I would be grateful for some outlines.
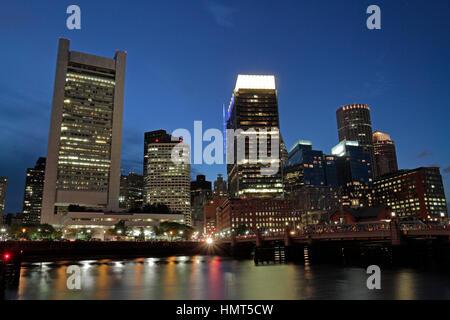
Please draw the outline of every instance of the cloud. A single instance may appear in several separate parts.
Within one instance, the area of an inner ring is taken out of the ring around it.
[[[207,1],[206,6],[207,10],[211,13],[215,21],[219,26],[227,28],[232,28],[234,25],[233,21],[232,16],[234,9],[223,4],[218,3],[213,1]]]
[[[424,150],[424,151],[418,154],[417,157],[418,158],[423,158],[429,156],[433,155],[432,154],[430,151],[426,150]]]
[[[450,166],[448,167],[443,169],[443,172],[446,173],[450,173]]]

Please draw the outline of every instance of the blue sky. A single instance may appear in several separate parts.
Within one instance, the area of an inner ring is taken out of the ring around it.
[[[143,132],[162,128],[172,131],[178,128],[193,129],[193,120],[202,120],[204,129],[222,127],[222,104],[229,104],[237,73],[275,74],[277,81],[281,130],[288,147],[300,138],[312,140],[314,148],[328,152],[338,142],[335,112],[342,104],[365,103],[371,107],[373,128],[390,134],[396,145],[400,168],[436,165],[440,167],[449,200],[450,176],[449,120],[450,116],[450,1],[417,1],[407,0],[374,1],[354,0],[305,1],[293,0],[271,1],[221,1],[217,0],[149,1],[17,1],[3,2],[0,11],[1,66],[0,81],[0,175],[9,177],[6,212],[21,212],[26,168],[33,166],[38,157],[46,153],[58,37],[70,38],[72,50],[113,57],[116,50],[128,51],[125,98],[122,164],[124,171],[142,172]],[[81,30],[67,30],[66,25],[66,7],[75,3],[81,7]],[[367,30],[366,25],[366,9],[371,3],[381,7],[381,30]],[[203,173],[212,181],[218,173],[225,173],[225,166],[193,166],[192,174]]]

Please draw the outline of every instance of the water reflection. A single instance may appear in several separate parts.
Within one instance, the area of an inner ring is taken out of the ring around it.
[[[195,256],[191,257],[145,258],[120,261],[103,259],[76,262],[64,261],[56,263],[25,263],[22,268],[19,287],[6,293],[6,299],[191,299],[450,299],[450,280],[448,275],[427,273],[416,270],[382,270],[382,290],[368,290],[366,286],[367,274],[363,268],[345,268],[337,266],[310,265],[308,249],[304,249],[305,264],[301,265],[289,264],[281,264],[255,266],[253,261],[245,260],[241,261],[216,257]],[[74,264],[79,266],[81,271],[81,290],[68,290],[67,285],[67,267]]]

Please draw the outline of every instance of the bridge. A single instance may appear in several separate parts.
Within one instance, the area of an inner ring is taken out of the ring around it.
[[[287,229],[283,232],[274,233],[270,232],[258,233],[249,235],[237,236],[232,235],[231,237],[218,239],[218,243],[229,243],[233,246],[239,243],[255,243],[257,247],[262,246],[264,242],[284,241],[285,246],[296,244],[309,244],[313,241],[319,241],[323,242],[330,241],[381,241],[395,245],[400,245],[402,240],[413,239],[431,239],[439,237],[450,240],[450,224],[426,224],[417,222],[413,223],[400,223],[395,220],[389,221],[349,224],[315,225],[296,230],[291,230]]]

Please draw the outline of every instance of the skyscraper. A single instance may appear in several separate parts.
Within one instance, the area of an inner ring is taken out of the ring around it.
[[[214,187],[213,194],[216,196],[221,197],[225,197],[228,195],[227,186],[227,182],[223,180],[223,178],[222,174],[218,174],[216,181],[214,181]]]
[[[336,111],[339,141],[357,141],[364,150],[370,154],[371,163],[374,167],[374,154],[372,138],[372,128],[369,105],[364,104],[353,104],[342,107]],[[376,171],[372,172],[376,177]]]
[[[243,198],[256,197],[283,197],[281,162],[278,104],[277,92],[274,75],[238,75],[235,87],[226,117],[226,128],[234,130],[234,138],[227,137],[227,157],[233,163],[227,163],[228,181],[230,196]],[[268,158],[273,157],[270,163],[262,163],[260,154],[264,139],[267,141],[266,147]],[[239,160],[238,145],[243,139],[245,143],[245,155]],[[277,171],[270,174],[263,174],[261,170],[277,167]],[[277,152],[277,156],[271,154],[272,144]],[[239,128],[244,132],[238,132]]]
[[[146,158],[145,163],[147,164],[144,179],[144,191],[145,195],[144,202],[148,204],[156,204],[161,203],[167,205],[172,211],[176,211],[184,214],[185,218],[185,223],[192,226],[191,215],[190,192],[190,163],[187,161],[180,163],[175,163],[172,158],[172,152],[175,147],[180,147],[180,152],[183,153],[182,157],[190,158],[188,145],[182,143],[182,139],[173,137],[164,130],[149,132],[145,133]]]
[[[23,224],[39,224],[41,220],[42,199],[44,187],[45,168],[46,164],[46,158],[40,157],[37,161],[34,168],[28,168],[26,174],[26,179],[24,196],[23,211]]]
[[[376,168],[377,177],[386,174],[397,171],[398,169],[396,153],[395,144],[391,139],[389,134],[384,133],[377,131],[374,132],[372,137],[373,141],[375,162],[374,165]]]
[[[132,172],[127,175],[121,175],[120,183],[119,208],[135,209],[140,209],[143,205],[143,176]]]
[[[7,187],[7,183],[8,179],[5,177],[0,177],[0,217],[3,218],[5,206],[6,193]]]
[[[338,201],[336,193],[337,181],[335,160],[329,156],[324,155],[322,151],[313,150],[311,141],[305,140],[298,140],[290,150],[287,161],[283,169],[283,179],[285,196],[292,200],[296,210],[306,214],[316,211],[323,210],[328,210],[334,207]]]
[[[41,223],[60,224],[60,218],[68,212],[68,205],[73,204],[89,207],[107,208],[109,210],[117,210],[120,185],[120,168],[126,53],[118,50],[113,59],[93,55],[70,50],[70,40],[60,38],[59,43],[49,135]]]
[[[313,150],[311,141],[303,140],[299,140],[290,150],[288,157],[288,161],[286,163],[283,171],[284,175],[284,182],[285,192],[290,193],[290,192],[305,186],[318,187],[325,187],[326,185],[325,169],[323,165],[323,152],[321,151]]]
[[[206,181],[205,175],[197,175],[196,181],[191,181],[191,195],[192,225],[198,232],[203,233],[204,229],[204,208],[206,203],[211,199],[212,195],[211,181]]]
[[[373,181],[372,174],[372,168],[370,160],[370,154],[362,147],[361,147],[357,141],[348,141],[344,140],[334,147],[332,149],[332,153],[336,158],[337,179],[341,194],[341,202],[343,206],[361,207],[370,206],[373,204],[372,188]]]

